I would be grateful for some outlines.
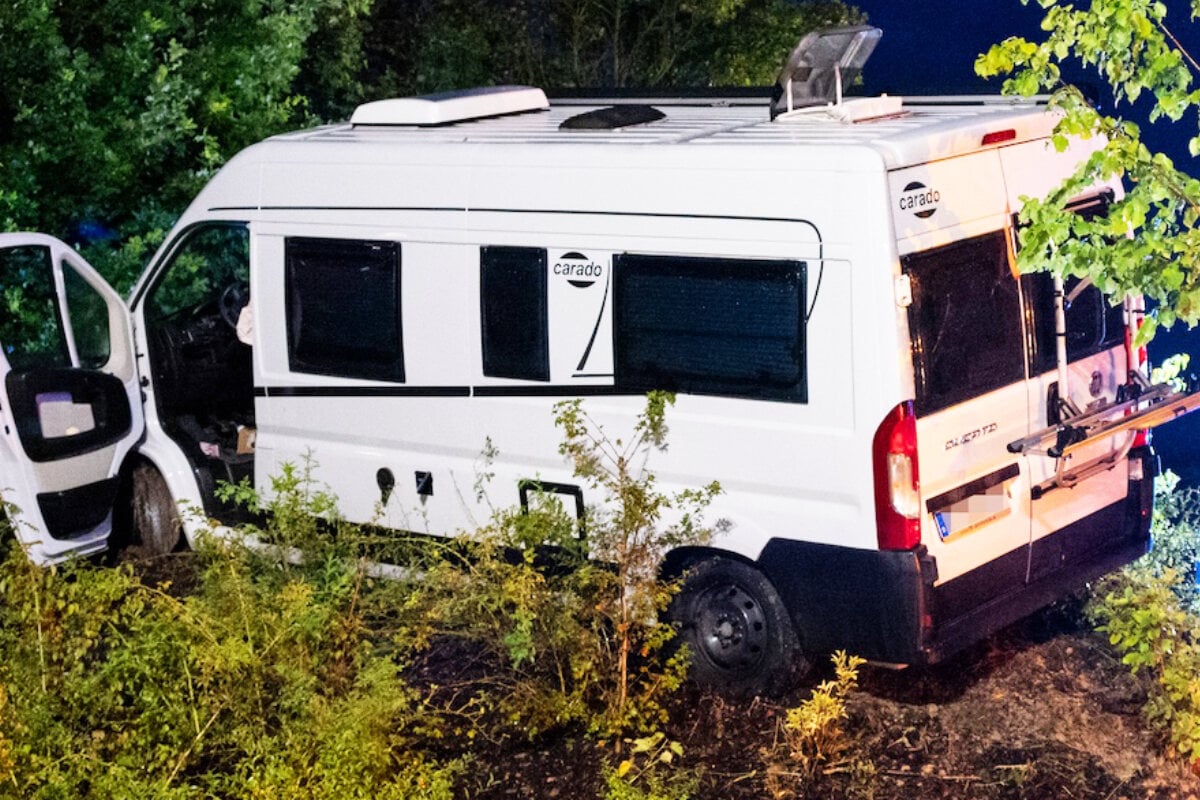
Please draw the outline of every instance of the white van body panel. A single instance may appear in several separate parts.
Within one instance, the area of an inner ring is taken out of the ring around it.
[[[1114,459],[1112,466],[1073,485],[1066,491],[1049,492],[1032,502],[1031,539],[1037,541],[1097,512],[1113,497],[1123,496],[1128,485],[1129,462],[1120,456],[1129,446],[1134,435],[1131,431],[1109,437],[1068,454],[1063,469],[1067,471],[1097,460]],[[1055,369],[1045,369],[1029,377],[1029,399],[1031,430],[1042,430],[1055,422],[1048,415],[1048,396],[1053,388],[1059,395],[1069,395],[1072,402],[1082,410],[1100,404],[1117,402],[1118,389],[1127,382],[1129,368],[1122,330],[1109,337],[1109,345],[1079,358],[1070,359],[1067,369],[1069,390],[1062,392]],[[1009,204],[1015,209],[1019,208],[1021,196],[1043,197],[1056,186],[1054,164],[1062,159],[1050,142],[1030,142],[1001,149],[1000,153],[1008,185]],[[1050,456],[1033,454],[1026,457],[1033,486],[1043,485],[1052,479],[1060,465]],[[1094,139],[1077,143],[1074,149],[1082,156],[1091,154],[1103,145]],[[1109,185],[1096,188],[1115,197],[1123,196],[1123,187],[1114,179]],[[1037,571],[1040,565],[1033,563],[1030,570]],[[1076,302],[1085,303],[1091,297],[1084,297]]]
[[[451,533],[487,518],[488,506],[475,501],[473,488],[488,437],[498,449],[493,504],[511,504],[519,479],[572,481],[557,455],[551,409],[559,397],[490,398],[276,397],[272,389],[370,386],[373,382],[289,372],[282,298],[283,238],[297,236],[394,239],[404,246],[406,384],[417,386],[508,386],[521,383],[482,376],[478,356],[479,321],[470,298],[478,289],[477,251],[481,245],[538,245],[552,255],[576,251],[610,268],[613,252],[801,259],[809,263],[808,293],[812,302],[819,263],[824,265],[807,348],[811,395],[801,407],[712,397],[681,397],[671,416],[671,448],[654,462],[665,486],[682,488],[718,479],[726,491],[713,510],[735,524],[721,546],[755,559],[768,537],[780,534],[864,549],[875,548],[869,438],[888,410],[913,392],[904,315],[882,329],[862,322],[896,316],[892,288],[879,274],[899,275],[897,256],[1004,223],[1003,180],[996,149],[978,145],[984,133],[1006,126],[1044,138],[1053,123],[1040,111],[988,107],[924,109],[916,116],[851,127],[806,119],[769,123],[746,109],[671,109],[677,125],[564,138],[551,132],[572,108],[448,128],[387,130],[336,126],[275,138],[240,154],[197,198],[179,225],[220,217],[249,219],[256,262],[251,283],[259,339],[254,354],[256,380],[268,396],[257,399],[258,440],[255,472],[261,489],[280,464],[313,455],[319,479],[330,485],[349,519],[387,521],[430,532]],[[612,339],[603,336],[588,378],[574,375],[585,309],[568,307],[551,296],[551,385],[605,386]],[[1028,529],[1019,536],[988,539],[957,567],[948,548],[939,577],[943,581],[1006,548],[1027,544]],[[924,220],[894,207],[908,182],[938,187],[939,212]],[[642,406],[636,398],[596,397],[588,405],[598,420],[620,430]],[[375,473],[386,466],[399,478],[386,507],[380,508]],[[421,470],[437,475],[433,497],[418,497],[412,475]],[[944,469],[930,443],[926,475]],[[995,435],[1027,433],[1027,419]],[[1009,410],[1008,397],[992,401]]]
[[[282,297],[283,237],[290,235],[394,239],[403,242],[406,384],[414,386],[509,386],[521,383],[482,376],[479,365],[477,304],[478,249],[482,245],[543,245],[552,256],[575,251],[610,268],[613,251],[803,260],[809,263],[810,303],[821,271],[820,292],[809,329],[809,373],[832,376],[836,382],[814,387],[806,407],[759,403],[750,415],[743,400],[681,396],[671,415],[671,448],[654,462],[663,484],[679,488],[720,480],[726,492],[712,512],[735,523],[723,546],[754,559],[768,537],[796,524],[795,504],[806,504],[806,536],[846,546],[874,547],[872,486],[849,476],[870,473],[869,453],[854,445],[859,418],[874,426],[896,398],[871,395],[884,373],[899,382],[902,363],[872,354],[860,373],[854,353],[877,354],[882,348],[872,327],[852,325],[850,338],[839,328],[856,317],[891,313],[891,293],[850,268],[864,244],[885,264],[895,258],[886,238],[887,216],[864,217],[855,211],[869,198],[885,201],[881,158],[876,152],[832,147],[812,158],[823,170],[791,168],[795,147],[749,150],[742,143],[678,149],[589,144],[552,147],[510,141],[504,147],[421,145],[401,151],[370,140],[394,140],[394,131],[325,131],[263,144],[240,156],[262,180],[257,202],[230,196],[215,180],[188,212],[196,221],[234,207],[251,221],[255,258],[252,289],[260,346],[255,348],[255,368],[267,397],[256,400],[258,431],[256,474],[260,485],[284,462],[295,463],[311,451],[319,479],[328,483],[351,520],[409,520],[400,526],[447,534],[487,519],[488,507],[475,501],[473,487],[488,437],[499,451],[493,484],[503,492],[493,504],[512,504],[518,479],[573,480],[558,457],[551,410],[560,397],[418,398],[274,397],[273,388],[364,386],[372,383],[288,371]],[[579,354],[595,316],[556,301],[551,280],[551,385],[611,386],[611,337],[600,335],[584,375],[576,375]],[[642,405],[637,398],[596,397],[588,410],[617,430],[627,426]],[[383,510],[374,475],[385,466],[397,476],[397,486]],[[419,470],[435,473],[434,496],[419,498],[412,475]],[[823,201],[821,231],[804,213],[814,197]],[[816,464],[800,455],[815,443],[824,455]],[[313,136],[332,153],[312,161]],[[895,353],[894,330],[887,330],[885,353]],[[421,140],[446,138],[436,130],[416,132]],[[745,121],[748,112],[734,108],[723,115]],[[468,412],[477,403],[487,403],[487,412]],[[874,295],[874,314],[861,300]],[[600,324],[611,326],[611,308]],[[353,136],[352,147],[335,140]],[[423,420],[414,434],[411,418]]]
[[[349,519],[374,520],[380,495],[374,475],[384,467],[401,477],[381,520],[409,520],[400,527],[449,534],[487,519],[488,504],[476,502],[473,489],[488,438],[498,450],[491,501],[496,507],[514,504],[518,481],[535,478],[563,483],[575,482],[557,454],[558,434],[553,425],[553,404],[569,393],[548,397],[275,398],[271,389],[365,383],[288,372],[283,305],[283,237],[289,233],[374,238],[397,235],[396,229],[255,223],[256,252],[261,258],[252,293],[257,297],[262,345],[255,350],[267,398],[258,401],[258,458],[255,471],[262,483],[284,462],[298,463],[310,449],[318,465],[317,475],[333,489]],[[726,492],[712,512],[735,523],[725,547],[754,559],[773,532],[795,523],[795,503],[807,504],[814,540],[870,548],[874,534],[860,523],[874,514],[870,485],[849,477],[871,469],[862,456],[852,460],[855,410],[853,341],[839,337],[840,325],[860,312],[851,305],[853,275],[847,262],[826,261],[813,318],[826,326],[810,325],[808,369],[834,378],[811,395],[807,406],[738,400],[729,398],[681,396],[670,416],[671,446],[653,464],[664,485],[678,489],[719,480]],[[808,224],[737,220],[678,221],[674,237],[627,236],[614,240],[610,220],[567,219],[579,233],[552,232],[564,224],[555,216],[521,215],[503,236],[491,232],[499,213],[488,213],[480,232],[404,228],[405,317],[407,385],[437,387],[511,387],[522,382],[484,377],[480,371],[477,301],[464,300],[478,292],[478,252],[481,245],[547,245],[552,269],[559,254],[576,251],[609,270],[614,249],[654,253],[812,258],[820,252]],[[554,304],[563,282],[549,275],[551,386],[612,387],[610,310],[599,321],[593,310]],[[643,402],[637,397],[598,397],[588,401],[589,412],[616,431],[627,430]],[[583,375],[575,370],[598,320],[606,350],[591,353]],[[411,476],[420,470],[436,474],[433,497],[418,498]],[[803,455],[815,440],[826,455],[816,463]],[[713,244],[702,235],[705,226],[728,231]],[[658,222],[633,217],[631,221],[649,233]],[[361,429],[364,418],[374,421],[369,431]]]

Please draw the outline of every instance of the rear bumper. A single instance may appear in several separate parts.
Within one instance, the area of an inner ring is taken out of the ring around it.
[[[1021,548],[937,587],[936,560],[921,547],[911,551],[868,551],[773,538],[760,556],[759,565],[770,578],[792,616],[803,647],[814,654],[841,648],[875,661],[921,665],[940,661],[995,631],[1039,609],[1088,582],[1138,558],[1149,549],[1156,458],[1148,446],[1130,453],[1130,459],[1142,459],[1145,479],[1130,482],[1128,497],[1036,542],[1032,548]],[[1027,580],[1031,564],[1056,564]]]

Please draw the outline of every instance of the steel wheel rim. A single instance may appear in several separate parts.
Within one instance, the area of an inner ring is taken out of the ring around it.
[[[759,600],[736,583],[725,583],[705,590],[697,599],[695,618],[698,650],[713,664],[723,669],[741,671],[755,667],[765,656],[769,635],[766,614]]]

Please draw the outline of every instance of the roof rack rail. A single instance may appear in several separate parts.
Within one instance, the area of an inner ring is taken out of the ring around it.
[[[409,126],[436,126],[458,122],[549,109],[549,104],[544,92],[538,88],[526,86],[491,86],[404,98],[388,99],[366,103],[357,107],[350,119],[350,125]]]
[[[910,96],[905,96],[905,105],[915,106],[1010,106],[1047,105],[1050,99],[1049,95],[1018,96],[1006,95],[980,95]]]
[[[673,107],[717,107],[760,106],[771,97],[771,87],[685,87],[621,88],[603,87],[581,88],[551,88],[546,90],[556,107],[571,106],[606,106],[631,104]]]

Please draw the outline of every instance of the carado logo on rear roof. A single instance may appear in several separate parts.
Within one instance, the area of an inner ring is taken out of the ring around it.
[[[899,199],[899,208],[903,211],[910,211],[917,217],[923,219],[931,217],[937,210],[940,199],[940,192],[921,183],[916,181],[906,184]]]

